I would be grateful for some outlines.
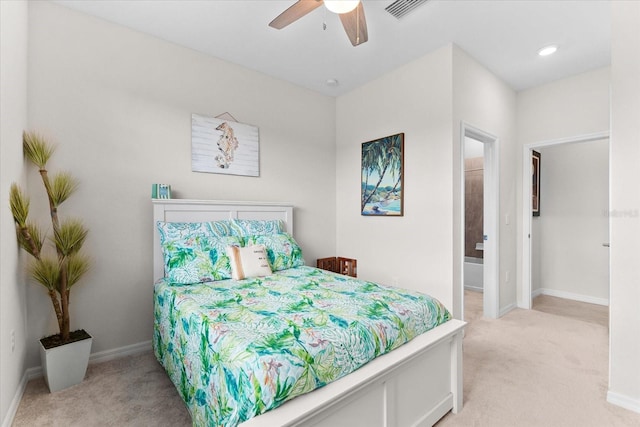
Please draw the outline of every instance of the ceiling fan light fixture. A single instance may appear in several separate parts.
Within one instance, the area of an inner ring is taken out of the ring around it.
[[[342,14],[350,12],[354,10],[359,4],[360,0],[324,0],[324,4],[327,9],[332,12],[338,14]]]

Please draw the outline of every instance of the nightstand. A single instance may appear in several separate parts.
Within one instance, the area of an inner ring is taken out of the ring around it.
[[[325,270],[334,272],[353,277],[357,277],[357,260],[349,258],[341,257],[329,257],[317,259],[317,268],[323,269]]]

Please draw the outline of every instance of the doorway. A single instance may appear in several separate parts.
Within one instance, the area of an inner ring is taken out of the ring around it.
[[[579,250],[573,250],[569,247],[564,248],[564,259],[560,260],[552,254],[545,255],[555,263],[546,262],[544,269],[539,264],[543,258],[538,247],[545,230],[555,238],[554,227],[568,233],[572,232],[558,225],[558,212],[548,211],[550,217],[543,229],[538,219],[534,220],[532,214],[532,204],[531,157],[534,150],[544,154],[546,148],[553,152],[553,147],[561,147],[579,143],[597,142],[609,139],[609,132],[598,133],[536,143],[528,144],[523,147],[522,168],[522,237],[522,273],[518,298],[518,307],[531,310],[533,297],[539,294],[543,294],[597,304],[608,304],[608,287],[604,298],[594,297],[595,293],[554,285],[552,280],[544,280],[540,278],[541,271],[554,277],[561,277],[562,272],[549,272],[549,268],[557,270],[576,259],[576,253],[590,253],[606,251],[608,243],[608,225],[605,223],[605,231],[602,236],[591,238],[596,240],[582,243]],[[558,238],[575,245],[577,240],[595,235],[593,226],[583,233],[573,231],[572,238]],[[608,187],[606,187],[607,200],[602,208],[591,213],[592,217],[599,217],[608,221]],[[544,198],[544,188],[541,187],[540,218],[545,215]],[[580,167],[569,170],[567,165],[566,179],[576,179],[574,170],[580,171]],[[582,221],[587,214],[582,211],[578,214],[574,214],[575,222]],[[544,160],[541,156],[540,165],[541,174],[544,180]],[[603,274],[608,285],[608,260]],[[588,260],[583,259],[577,262],[592,267]],[[585,169],[584,174],[590,174]],[[608,176],[608,163],[606,173]],[[568,222],[572,226],[576,225]]]
[[[463,122],[461,130],[461,202],[462,211],[461,216],[461,240],[462,254],[461,290],[462,306],[464,309],[464,298],[465,282],[468,287],[480,281],[469,280],[470,270],[468,264],[465,272],[465,253],[475,254],[474,258],[481,258],[476,255],[482,253],[482,264],[481,271],[483,316],[490,318],[499,318],[499,310],[498,262],[499,258],[499,227],[498,223],[499,211],[499,173],[498,138],[490,134]],[[478,206],[466,206],[465,161],[466,153],[474,146],[479,147],[471,157],[482,157],[482,233],[474,232],[473,238],[467,239],[467,209],[473,209],[480,210]],[[471,246],[466,252],[467,240]],[[481,270],[476,265],[475,270]],[[471,141],[467,148],[467,141]]]

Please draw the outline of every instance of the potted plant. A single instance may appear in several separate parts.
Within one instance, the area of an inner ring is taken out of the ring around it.
[[[10,190],[10,207],[16,226],[17,239],[20,246],[33,257],[28,266],[28,271],[34,280],[45,287],[51,300],[57,318],[59,333],[40,340],[41,346],[40,352],[44,377],[51,392],[59,390],[81,382],[85,375],[93,338],[83,330],[70,332],[69,298],[71,289],[89,269],[90,263],[88,258],[80,252],[88,231],[79,219],[59,219],[58,207],[74,193],[78,186],[78,180],[67,172],[60,172],[50,177],[46,168],[47,163],[53,154],[55,147],[39,135],[29,132],[23,132],[23,149],[25,157],[38,168],[46,192],[53,233],[48,239],[46,230],[28,218],[30,199],[17,183],[13,183]]]

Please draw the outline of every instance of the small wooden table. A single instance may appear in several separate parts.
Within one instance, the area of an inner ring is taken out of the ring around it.
[[[353,277],[357,277],[357,260],[349,258],[341,257],[329,257],[317,259],[317,268],[326,270]]]

